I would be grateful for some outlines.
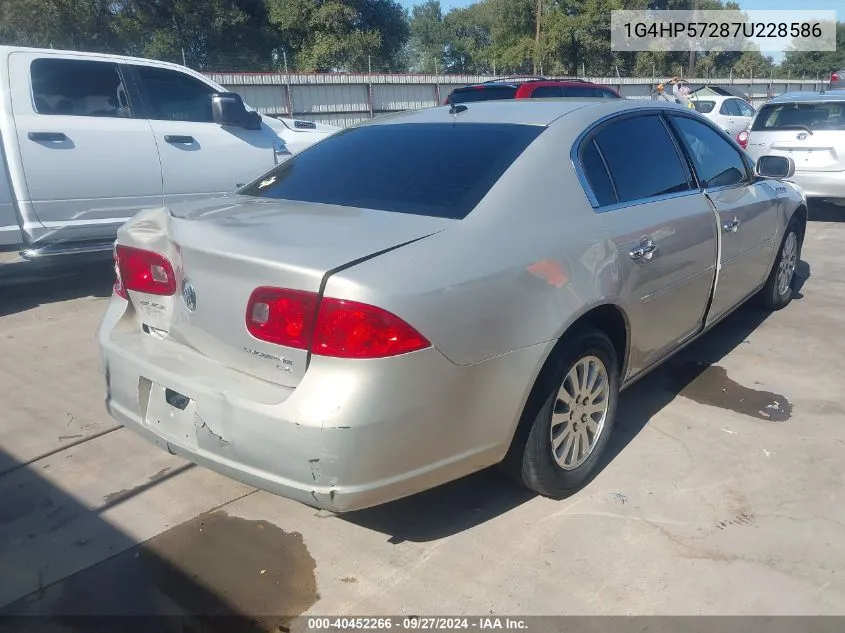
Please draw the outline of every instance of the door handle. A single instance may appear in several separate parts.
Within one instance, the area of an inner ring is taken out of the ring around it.
[[[173,144],[190,144],[195,143],[195,139],[189,135],[165,135],[164,138],[165,142]]]
[[[67,136],[61,132],[29,132],[27,136],[31,141],[50,142],[61,142],[67,140]]]
[[[655,252],[657,247],[653,241],[649,239],[644,239],[639,246],[633,249],[629,252],[630,258],[639,260],[651,261]]]
[[[723,230],[726,232],[737,232],[738,229],[741,223],[739,219],[735,217],[730,221],[723,224]]]

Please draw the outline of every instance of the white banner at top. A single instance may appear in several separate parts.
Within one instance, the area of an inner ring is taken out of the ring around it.
[[[764,52],[813,51],[836,51],[836,10],[750,10],[746,11],[730,10],[613,10],[611,14],[611,50],[616,51],[757,51]]]

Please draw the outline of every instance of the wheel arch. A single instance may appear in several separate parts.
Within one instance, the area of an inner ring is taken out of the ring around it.
[[[582,329],[591,328],[601,331],[610,339],[616,353],[619,366],[619,383],[623,384],[627,371],[627,364],[630,346],[630,323],[627,315],[621,307],[612,303],[601,303],[590,307],[564,327],[546,356],[525,398],[520,417],[515,427],[509,448],[503,463],[507,467],[512,467],[521,457],[523,447],[537,412],[543,403],[550,378],[553,373],[555,362],[565,341]]]

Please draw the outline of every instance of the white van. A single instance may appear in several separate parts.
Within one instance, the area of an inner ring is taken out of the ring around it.
[[[0,46],[0,280],[13,280],[38,263],[73,262],[110,253],[117,228],[141,209],[230,192],[257,177],[285,157],[339,130],[335,127],[314,122],[264,117],[245,106],[240,97],[188,68],[163,62],[112,55]]]

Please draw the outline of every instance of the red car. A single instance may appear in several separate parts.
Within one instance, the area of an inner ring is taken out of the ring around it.
[[[510,78],[498,79],[454,89],[444,102],[444,105],[491,100],[541,98],[567,97],[584,98],[622,98],[618,92],[607,86],[578,79],[547,79],[543,77],[516,77]]]

